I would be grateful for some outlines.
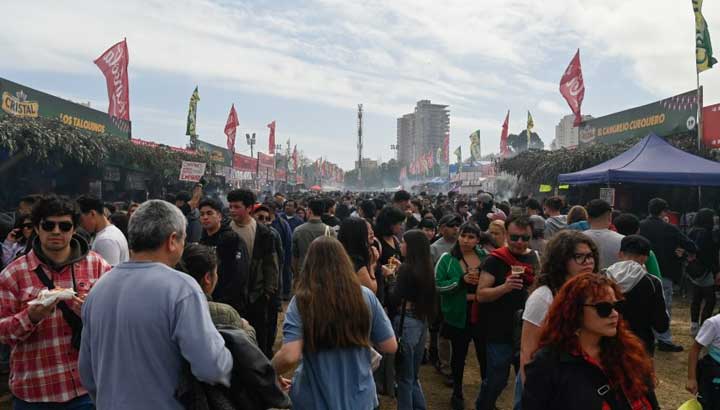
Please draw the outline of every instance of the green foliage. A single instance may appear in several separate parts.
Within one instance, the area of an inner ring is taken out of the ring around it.
[[[502,160],[498,165],[499,170],[515,176],[522,180],[535,184],[552,184],[556,182],[558,175],[583,170],[606,161],[624,152],[638,142],[641,138],[630,139],[614,144],[596,144],[581,146],[573,150],[563,149],[552,151],[534,150],[523,152],[511,158]],[[674,135],[665,139],[674,146],[690,153],[698,154],[696,136],[691,133]],[[712,159],[711,152],[703,151],[699,155]]]
[[[512,134],[508,135],[508,146],[512,152],[517,153],[527,151],[527,130],[524,130],[518,134]],[[544,143],[538,134],[534,132],[531,132],[530,149],[544,150]]]
[[[129,141],[106,134],[100,135],[64,124],[58,120],[41,118],[33,119],[23,119],[10,116],[0,116],[0,151],[7,151],[10,157],[19,156],[27,159],[23,162],[59,169],[70,162],[90,168],[98,169],[109,163],[120,166],[142,170],[152,175],[156,181],[161,183],[170,181],[178,177],[181,161],[188,160],[210,163],[208,155],[192,155],[175,151],[161,147],[157,148],[140,146]]]

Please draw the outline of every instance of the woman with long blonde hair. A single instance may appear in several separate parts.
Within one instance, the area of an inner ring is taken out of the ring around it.
[[[290,395],[295,410],[313,409],[322,410],[328,409],[371,410],[379,406],[371,366],[372,355],[371,346],[384,353],[394,353],[398,346],[391,324],[380,303],[371,290],[362,287],[349,256],[340,242],[336,238],[322,236],[313,241],[308,251],[304,266],[296,281],[295,294],[288,307],[283,327],[283,345],[271,362],[279,375],[291,370],[298,364],[291,386]]]

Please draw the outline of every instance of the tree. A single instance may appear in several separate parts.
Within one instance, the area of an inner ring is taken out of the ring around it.
[[[518,153],[522,152],[527,151],[527,130],[523,130],[520,134],[510,134],[508,137],[508,145],[513,153]],[[544,144],[538,134],[534,132],[531,133],[530,149],[544,150]]]

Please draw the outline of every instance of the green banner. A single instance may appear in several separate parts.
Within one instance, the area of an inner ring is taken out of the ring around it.
[[[220,147],[197,139],[197,150],[207,152],[210,154],[211,161],[214,163],[220,164],[228,166],[233,166],[233,159],[231,154],[226,148]]]
[[[100,134],[105,133],[120,137],[129,139],[131,135],[129,122],[110,117],[104,112],[93,109],[83,105],[68,101],[8,80],[0,78],[0,115],[10,115],[25,118],[36,118],[40,117],[57,119],[68,125]]]
[[[682,94],[649,104],[601,117],[583,121],[579,130],[579,141],[581,145],[599,142],[604,143],[613,143],[637,136],[643,137],[652,132],[661,137],[694,130],[697,122],[697,91],[693,90]]]

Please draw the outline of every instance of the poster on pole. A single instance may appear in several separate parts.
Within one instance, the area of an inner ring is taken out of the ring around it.
[[[206,163],[195,162],[187,161],[182,161],[182,164],[180,172],[179,180],[184,181],[195,182],[199,182],[202,177],[204,176],[206,167]]]
[[[607,202],[612,206],[616,205],[615,204],[615,188],[600,188],[599,197],[601,199]]]

